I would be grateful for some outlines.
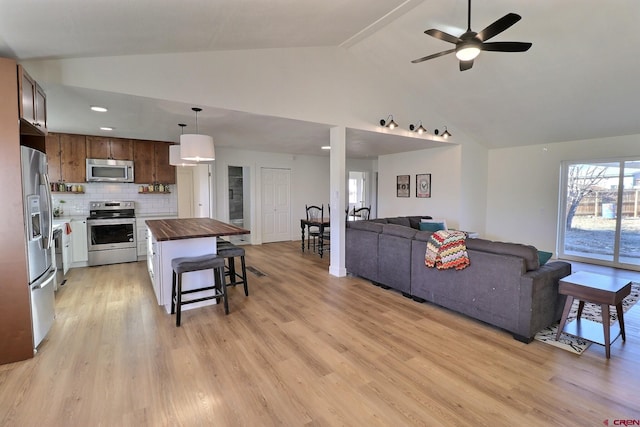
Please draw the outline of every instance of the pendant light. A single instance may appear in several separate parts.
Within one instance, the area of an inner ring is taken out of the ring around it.
[[[169,161],[170,165],[177,166],[196,166],[197,162],[188,161],[188,160],[181,159],[181,145],[177,144],[169,146]],[[179,125],[181,128],[181,138],[184,133],[184,127],[186,127],[186,124],[180,123]]]
[[[191,109],[195,112],[196,120],[196,134],[183,134],[180,138],[180,154],[181,159],[196,162],[209,162],[215,160],[215,149],[213,139],[211,136],[203,135],[198,134],[198,125],[197,118],[198,112],[203,110],[200,108],[194,107]]]

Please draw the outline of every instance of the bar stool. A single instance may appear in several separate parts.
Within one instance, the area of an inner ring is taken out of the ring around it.
[[[228,273],[230,280],[227,286],[235,286],[242,283],[244,287],[245,296],[249,296],[246,271],[245,254],[245,250],[242,248],[224,240],[217,240],[217,255],[228,260]],[[235,257],[240,257],[242,274],[238,273],[235,267]]]
[[[229,314],[228,302],[224,272],[225,263],[224,258],[214,254],[207,254],[202,256],[190,257],[181,257],[172,259],[171,263],[173,271],[172,280],[172,295],[171,314],[176,313],[176,326],[179,327],[181,323],[181,307],[188,304],[213,299],[219,300],[222,296],[224,304],[225,314]],[[214,284],[200,288],[182,291],[182,277],[183,273],[205,270],[213,269],[214,275]],[[188,294],[209,290],[214,290],[214,295],[182,301],[182,296]]]

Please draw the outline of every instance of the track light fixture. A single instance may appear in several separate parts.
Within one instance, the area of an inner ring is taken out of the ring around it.
[[[447,126],[444,126],[444,132],[442,133],[442,137],[446,139],[453,135],[447,130]],[[434,133],[436,136],[439,135],[439,130],[437,129],[435,129]]]
[[[412,131],[416,132],[421,135],[427,132],[427,129],[423,127],[422,122],[420,119],[419,124],[419,125],[410,124],[409,129]]]
[[[388,129],[393,129],[399,125],[393,120],[393,116],[391,115],[390,114],[386,120],[383,120],[385,119],[380,120],[380,125],[383,126],[390,128]]]

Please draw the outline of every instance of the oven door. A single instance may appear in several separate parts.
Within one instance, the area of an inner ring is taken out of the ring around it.
[[[135,218],[120,218],[116,219],[87,219],[88,246],[88,251],[93,251],[129,248],[136,248],[136,233]]]

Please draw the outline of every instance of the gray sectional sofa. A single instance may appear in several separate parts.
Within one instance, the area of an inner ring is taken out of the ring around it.
[[[424,266],[426,245],[432,232],[419,230],[419,223],[422,217],[412,216],[348,222],[346,232],[346,268],[348,273],[365,278],[380,286],[394,289],[418,301],[428,301],[466,315],[511,332],[516,339],[526,343],[531,342],[537,332],[559,320],[565,297],[558,294],[558,281],[571,273],[571,264],[561,261],[549,262],[540,267],[536,248],[527,245],[491,241],[483,239],[465,239],[471,265],[462,270],[439,270]]]

